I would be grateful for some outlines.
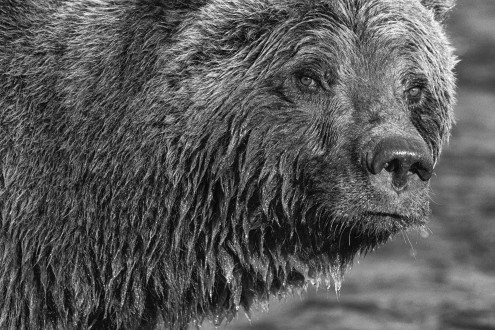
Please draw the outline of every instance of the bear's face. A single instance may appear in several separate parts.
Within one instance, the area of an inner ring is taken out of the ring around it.
[[[185,95],[189,103],[183,117],[188,131],[183,137],[184,148],[205,148],[208,182],[207,202],[215,205],[216,219],[229,228],[221,241],[244,272],[241,283],[259,288],[260,294],[322,274],[333,276],[358,253],[374,248],[401,230],[424,225],[429,212],[428,199],[429,181],[443,142],[447,140],[453,120],[454,86],[453,70],[455,58],[435,14],[417,0],[310,1],[281,1],[213,2],[201,9],[180,31],[177,45],[169,53],[187,54],[173,59],[169,75],[184,78],[170,85],[175,95]],[[201,144],[187,142],[189,137]]]
[[[337,239],[348,243],[338,249],[356,251],[386,240],[392,234],[411,225],[423,225],[428,214],[428,181],[413,164],[406,171],[405,183],[398,189],[393,188],[393,171],[382,170],[373,174],[367,161],[376,145],[386,138],[419,141],[422,159],[432,167],[452,124],[453,83],[453,55],[439,24],[428,9],[414,1],[324,1],[308,4],[301,1],[265,2],[248,2],[242,5],[213,3],[203,9],[197,24],[201,29],[184,32],[184,44],[199,50],[188,57],[191,92],[211,113],[210,121],[205,121],[205,116],[195,117],[218,128],[230,120],[228,128],[231,147],[227,152],[237,153],[236,174],[230,174],[240,181],[238,194],[243,195],[252,212],[248,220],[257,219],[272,230],[272,223],[290,223],[290,232],[318,233],[323,238],[321,245],[327,247]],[[187,35],[194,36],[198,33],[205,34],[205,38],[189,38],[199,44],[189,45]],[[204,123],[197,122],[189,125],[208,131]],[[257,218],[257,212],[264,215],[263,220]],[[212,102],[203,99],[210,94]],[[194,63],[201,63],[196,70]]]
[[[304,200],[303,210],[299,210],[302,223],[297,233],[307,231],[322,236],[320,251],[348,251],[352,252],[374,246],[400,230],[424,224],[429,213],[428,201],[429,177],[416,168],[416,159],[406,171],[404,184],[397,189],[394,184],[394,171],[385,169],[373,174],[367,162],[371,150],[385,139],[405,141],[404,148],[393,149],[399,153],[407,153],[409,140],[421,144],[421,159],[431,168],[436,161],[442,144],[447,137],[452,121],[453,84],[451,51],[440,33],[436,22],[427,11],[408,2],[362,1],[360,7],[338,4],[315,6],[302,15],[299,21],[278,36],[281,44],[288,48],[286,53],[278,51],[261,57],[269,59],[267,76],[258,78],[267,88],[272,104],[255,109],[262,117],[255,127],[260,139],[265,140],[265,168],[270,163],[272,173],[279,172],[282,204],[287,219],[294,219],[297,198]],[[295,192],[284,191],[284,185],[290,185]],[[423,12],[424,16],[418,17],[417,11]],[[272,198],[269,193],[261,198]]]

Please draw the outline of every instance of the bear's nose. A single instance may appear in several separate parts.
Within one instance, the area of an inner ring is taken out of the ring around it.
[[[392,178],[392,183],[395,189],[400,190],[407,186],[408,180],[411,176],[417,176],[423,181],[427,181],[431,178],[433,171],[433,160],[429,152],[426,144],[422,139],[416,138],[397,136],[392,136],[380,139],[370,150],[366,151],[366,164],[368,171],[374,175],[378,174],[383,170],[389,172]]]

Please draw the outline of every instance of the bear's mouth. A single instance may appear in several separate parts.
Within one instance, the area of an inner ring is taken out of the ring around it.
[[[426,224],[427,217],[425,216],[414,215],[397,213],[393,212],[374,211],[367,211],[369,212],[364,212],[364,216],[373,224],[370,225],[377,227],[383,227],[388,228],[394,233],[401,230],[405,230],[411,227],[421,226]]]
[[[369,211],[362,214],[367,218],[374,222],[377,222],[377,225],[390,225],[393,227],[399,226],[402,229],[406,229],[411,226],[420,225],[425,223],[425,221],[422,217],[407,215],[409,214],[404,214],[389,212],[378,211],[372,212],[374,211]]]
[[[365,212],[365,215],[368,216],[377,217],[381,217],[390,218],[398,220],[402,220],[406,218],[407,218],[407,216],[396,213],[381,212],[377,211],[378,212]]]

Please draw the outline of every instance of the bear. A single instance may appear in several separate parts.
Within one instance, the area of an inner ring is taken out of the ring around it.
[[[6,0],[0,7],[0,329],[121,329],[186,328],[190,322],[230,320],[238,311],[319,280],[338,290],[344,274],[356,255],[368,253],[408,228],[425,228],[429,214],[429,182],[454,120],[456,58],[443,27],[453,0],[121,0]]]

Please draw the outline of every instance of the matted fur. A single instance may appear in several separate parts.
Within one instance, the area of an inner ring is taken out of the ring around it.
[[[452,72],[455,60],[440,23],[452,1],[429,0],[229,0],[170,1],[166,0],[87,0],[65,1],[35,0],[3,0],[0,8],[0,329],[128,329],[154,326],[158,320],[170,328],[184,327],[192,320],[231,318],[240,308],[318,278],[337,280],[356,253],[368,251],[407,227],[424,225],[428,212],[428,183],[419,183],[416,191],[393,195],[377,191],[359,156],[373,138],[393,133],[422,137],[436,160],[453,122],[454,80]],[[310,73],[323,76],[317,91],[298,88],[297,77]],[[420,105],[409,105],[403,96],[406,88],[419,84],[426,90]]]

